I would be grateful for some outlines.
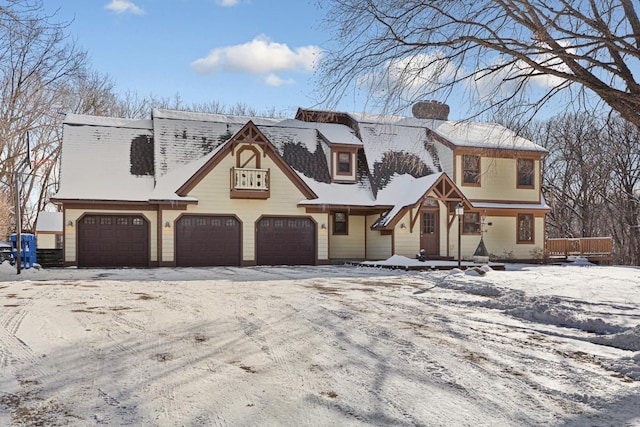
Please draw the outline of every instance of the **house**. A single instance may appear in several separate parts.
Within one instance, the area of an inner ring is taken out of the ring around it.
[[[61,249],[63,246],[63,212],[55,212],[41,211],[38,215],[35,233],[36,235],[37,249]]]
[[[414,106],[414,117],[394,117],[299,109],[294,119],[258,118],[154,109],[150,120],[133,120],[76,115],[66,115],[61,157],[60,188],[53,201],[61,205],[64,216],[64,254],[66,266],[231,266],[325,264],[338,260],[380,260],[395,254],[413,257],[422,247],[430,258],[457,258],[458,249],[458,223],[454,208],[460,203],[465,212],[461,220],[461,258],[472,258],[482,237],[488,252],[510,258],[530,259],[544,247],[545,214],[549,211],[541,193],[541,160],[546,150],[497,124],[448,121],[446,104],[427,102]]]

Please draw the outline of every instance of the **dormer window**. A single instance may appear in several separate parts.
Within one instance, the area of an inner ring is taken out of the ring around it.
[[[348,147],[340,146],[342,147],[333,147],[332,152],[332,177],[334,181],[343,182],[356,182],[356,157],[357,149],[352,150]]]
[[[352,167],[351,157],[351,153],[347,152],[338,152],[338,158],[337,162],[338,166],[338,174],[351,175]]]

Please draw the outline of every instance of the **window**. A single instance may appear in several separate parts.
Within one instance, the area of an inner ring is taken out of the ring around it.
[[[56,244],[55,242],[56,249],[62,249],[63,247],[63,235],[61,234],[57,234],[56,237]]]
[[[517,188],[534,188],[534,159],[517,159]]]
[[[333,216],[333,235],[344,235],[348,234],[348,217],[347,213],[343,212],[336,212]]]
[[[532,214],[518,214],[517,219],[517,243],[534,243],[534,218]]]
[[[143,225],[144,223],[143,219],[141,218],[135,218],[132,220],[132,224],[135,225]]]
[[[351,154],[348,152],[338,152],[337,155],[338,170],[337,173],[340,174],[351,174]]]
[[[463,184],[474,185],[480,185],[480,157],[471,155],[463,155]]]
[[[463,234],[480,234],[481,230],[480,217],[479,213],[475,212],[465,212],[463,216],[463,231],[462,229]]]

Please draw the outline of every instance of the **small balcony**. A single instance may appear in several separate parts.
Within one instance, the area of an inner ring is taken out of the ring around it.
[[[266,199],[270,197],[269,181],[270,169],[241,168],[234,168],[231,168],[231,198]]]

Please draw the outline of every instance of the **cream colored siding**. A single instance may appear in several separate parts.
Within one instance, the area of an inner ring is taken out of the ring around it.
[[[45,233],[39,232],[41,233],[36,233],[36,242],[37,248],[42,249],[56,249],[56,233]]]
[[[439,237],[440,241],[440,245],[439,252],[440,256],[447,256],[447,235],[448,231],[447,228],[449,219],[447,207],[443,202],[439,202],[439,227],[440,235]],[[453,238],[449,234],[449,239]]]
[[[395,243],[394,247],[396,256],[397,255],[405,256],[413,259],[419,251],[420,245],[420,224],[417,222],[412,233],[411,230],[409,212],[397,222],[394,231],[394,235]],[[405,229],[401,228],[401,224],[405,224]]]
[[[175,224],[178,217],[184,213],[184,211],[176,210],[163,210],[162,215],[163,228],[162,229],[162,249],[161,261],[165,263],[172,263],[175,259],[174,246]],[[170,228],[168,229],[164,226],[166,222],[169,222]]]
[[[540,176],[540,164],[539,160],[534,160],[534,189],[522,189],[517,188],[517,158],[497,158],[481,157],[481,186],[479,187],[464,185],[462,182],[462,156],[456,156],[456,182],[467,198],[472,200],[505,201],[538,202],[540,196],[539,192],[540,186],[539,180]]]
[[[295,206],[306,197],[301,192],[269,157],[263,157],[261,168],[270,170],[270,198],[265,200],[259,199],[230,199],[230,169],[235,166],[235,157],[228,155],[203,179],[198,183],[188,195],[198,199],[198,205],[188,205],[186,213],[199,214],[236,215],[242,224],[242,260],[250,262],[255,260],[255,224],[261,216],[291,216],[312,217],[316,222],[318,227],[323,223],[327,223],[327,214],[308,215],[304,209]],[[325,234],[317,233],[318,259],[327,259],[327,251],[328,240]],[[167,239],[163,244],[163,260],[168,261],[173,257],[173,239]],[[164,216],[171,219],[172,213],[165,211]],[[178,215],[183,212],[177,212],[173,215]]]
[[[65,209],[65,229],[64,228],[65,242],[65,262],[72,263],[76,263],[77,225],[77,220],[84,214],[107,214],[130,215],[142,215],[149,221],[149,236],[150,246],[149,250],[151,263],[158,261],[157,252],[157,211],[108,210],[89,210]],[[66,225],[69,221],[73,222],[73,228]]]
[[[366,217],[366,258],[369,260],[383,260],[389,258],[392,254],[392,235],[382,235],[379,231],[371,230],[370,228],[375,221],[379,219],[379,215],[371,215]]]
[[[487,217],[486,221],[492,223],[492,226],[485,226],[484,240],[488,251],[493,257],[500,258],[525,259],[530,259],[534,257],[532,251],[538,250],[544,248],[544,218],[535,217],[535,240],[533,244],[520,244],[516,243],[517,239],[516,217],[495,217]],[[475,240],[479,242],[479,237]],[[475,251],[475,246],[472,250]]]
[[[348,235],[333,235],[333,218],[330,216],[329,238],[330,242],[330,255],[331,259],[357,260],[365,258],[365,216],[348,215]]]

